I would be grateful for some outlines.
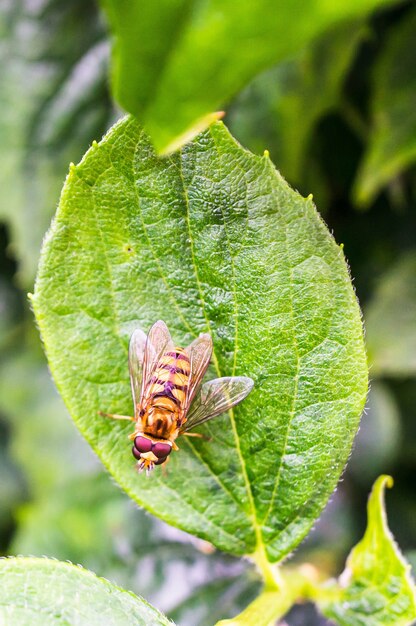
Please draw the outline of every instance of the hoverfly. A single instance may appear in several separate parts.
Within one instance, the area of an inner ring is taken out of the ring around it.
[[[151,328],[148,335],[138,329],[133,332],[129,347],[129,369],[134,408],[134,417],[102,413],[102,415],[116,419],[127,419],[135,422],[135,430],[129,437],[133,442],[132,452],[140,472],[145,469],[148,474],[154,466],[164,464],[172,450],[179,450],[175,442],[179,435],[187,435],[188,431],[208,420],[225,412],[245,398],[251,390],[254,384],[251,378],[241,376],[220,378],[208,381],[201,385],[212,355],[212,340],[209,334],[202,334],[185,348],[175,347],[166,324],[162,321],[157,321]],[[192,432],[190,436],[199,436]]]

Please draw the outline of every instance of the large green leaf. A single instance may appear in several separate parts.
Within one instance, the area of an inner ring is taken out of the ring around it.
[[[316,0],[307,3],[296,0],[262,0],[258,2],[225,0],[177,0],[170,2],[155,3],[150,0],[102,0],[115,38],[113,57],[113,87],[116,99],[128,111],[144,122],[158,148],[165,151],[177,144],[179,137],[200,126],[209,114],[221,107],[258,73],[275,63],[296,53],[310,41],[332,25],[346,19],[366,14],[379,6],[388,4],[388,0],[354,0],[349,2]]]
[[[28,558],[9,558],[0,560],[0,622],[9,626],[63,626],[70,624],[81,626],[100,626],[104,623],[108,626],[168,626],[173,624],[169,620],[141,598],[119,588],[104,579],[100,579],[90,572],[74,565],[46,559]]]
[[[364,537],[354,548],[349,555],[345,570],[341,577],[339,586],[331,590],[327,597],[318,598],[318,604],[325,615],[341,626],[410,626],[416,619],[416,589],[410,575],[410,567],[403,558],[388,528],[383,499],[385,486],[392,486],[392,479],[387,476],[381,476],[374,485],[368,504],[368,523]]]
[[[372,128],[368,148],[358,174],[354,192],[357,202],[364,206],[368,206],[381,189],[416,161],[416,108],[415,104],[416,78],[416,65],[414,61],[414,35],[416,28],[416,9],[409,14],[405,14],[401,24],[393,30],[374,68],[374,92],[372,98]]]
[[[288,187],[267,157],[259,158],[242,149],[219,122],[171,158],[156,158],[148,140],[132,117],[117,124],[101,143],[93,146],[79,166],[70,169],[55,222],[45,242],[33,303],[55,380],[77,425],[123,488],[138,502],[168,522],[204,538],[234,554],[251,554],[259,561],[278,561],[291,551],[308,532],[334,488],[348,456],[366,395],[367,377],[360,315],[343,254],[319,217],[310,198],[304,199]],[[213,375],[245,374],[254,377],[255,389],[235,411],[205,425],[209,440],[181,440],[165,474],[155,470],[150,478],[136,474],[127,436],[132,426],[99,417],[98,410],[128,414],[132,412],[127,363],[127,345],[133,328],[147,329],[158,318],[165,319],[177,344],[184,345],[204,330],[213,334]]]
[[[415,279],[416,271],[416,253],[410,252],[403,255],[387,274],[382,277],[371,301],[366,311],[366,322],[369,356],[373,375],[378,376],[407,376],[416,374],[416,283]]]

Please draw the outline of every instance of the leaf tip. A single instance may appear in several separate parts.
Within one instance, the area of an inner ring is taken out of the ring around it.
[[[394,480],[392,476],[388,475],[380,475],[376,481],[375,482],[373,488],[374,491],[381,491],[385,489],[386,488],[392,488],[394,485]]]
[[[191,141],[199,134],[215,123],[221,120],[225,115],[225,111],[216,111],[208,114],[200,118],[181,134],[177,136],[169,143],[159,149],[159,154],[162,156],[168,156],[177,150],[178,150]]]

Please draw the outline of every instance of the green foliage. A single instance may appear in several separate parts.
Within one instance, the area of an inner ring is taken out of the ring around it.
[[[27,558],[0,559],[0,620],[8,626],[21,626],[26,623],[35,626],[61,626],[65,624],[87,624],[91,626],[101,626],[104,618],[106,626],[168,626],[172,623],[144,600],[77,566],[45,559]]]
[[[273,155],[279,164],[279,168],[293,184],[305,183],[305,175],[315,192],[317,188],[317,177],[310,154],[313,147],[313,135],[318,122],[330,112],[340,107],[343,99],[342,90],[346,76],[358,47],[367,31],[362,21],[354,20],[338,24],[325,33],[293,58],[260,75],[242,93],[236,100],[227,119],[230,120],[231,130],[235,132],[244,145],[248,144],[255,150],[259,151],[266,146],[273,149]]]
[[[101,21],[97,19],[97,10],[91,0],[75,0],[69,3],[62,0],[35,5],[22,1],[2,4],[0,8],[1,33],[0,58],[2,85],[0,97],[0,150],[2,166],[0,170],[0,217],[10,225],[12,236],[12,249],[19,259],[19,277],[26,286],[31,285],[34,278],[42,239],[54,212],[68,162],[79,159],[92,139],[104,132],[112,116],[112,110],[106,91],[108,48]]]
[[[319,218],[310,199],[305,200],[287,186],[267,158],[254,157],[235,143],[221,123],[216,125],[171,159],[157,159],[142,131],[131,118],[118,123],[99,146],[95,144],[79,166],[70,170],[57,217],[46,241],[33,303],[54,377],[76,423],[123,488],[141,504],[170,523],[205,538],[226,551],[276,561],[288,554],[309,530],[333,490],[346,461],[366,395],[366,367],[359,312],[342,253]],[[177,343],[184,344],[203,330],[211,331],[214,341],[213,365],[217,375],[246,374],[254,378],[257,387],[233,414],[215,420],[204,429],[210,441],[181,441],[165,476],[156,470],[150,479],[135,473],[126,436],[132,427],[106,420],[96,414],[100,410],[128,414],[132,412],[127,369],[127,343],[134,327],[148,328],[159,317],[167,322]]]
[[[399,408],[395,396],[386,384],[373,378],[367,404],[367,410],[361,422],[359,435],[354,444],[354,452],[349,462],[348,469],[357,481],[366,483],[371,476],[374,481],[381,471],[390,465],[402,450],[401,442],[402,432]]]
[[[383,498],[385,486],[392,487],[392,478],[382,475],[376,482],[368,502],[368,522],[365,534],[361,542],[355,546],[348,558],[345,570],[340,579],[338,588],[331,589],[326,598],[318,599],[318,604],[325,615],[341,626],[377,626],[381,625],[410,626],[414,621],[416,614],[416,589],[410,577],[410,567],[404,560],[389,530],[384,509]]]
[[[416,374],[416,319],[415,315],[416,305],[416,255],[413,251],[402,256],[386,275],[381,278],[373,298],[366,311],[366,323],[369,355],[373,375],[407,376]]]
[[[332,232],[344,243],[360,301],[364,305],[373,381],[369,402],[345,477],[311,537],[298,549],[290,565],[281,568],[281,590],[264,594],[237,619],[243,620],[260,607],[282,617],[286,607],[300,599],[324,598],[328,589],[316,591],[316,581],[304,581],[295,563],[312,563],[324,579],[335,574],[361,523],[362,503],[374,476],[387,470],[396,478],[396,488],[390,496],[390,525],[401,545],[411,548],[416,542],[414,481],[416,455],[413,303],[414,267],[415,231],[414,190],[414,65],[412,52],[415,11],[413,2],[392,3],[371,15],[365,6],[353,17],[354,6],[335,2],[325,8],[334,15],[325,24],[316,4],[291,8],[290,23],[284,20],[285,2],[276,9],[282,18],[269,62],[262,66],[266,52],[258,33],[275,28],[266,13],[249,23],[228,20],[232,10],[244,15],[246,1],[229,8],[227,3],[200,2],[140,3],[140,20],[134,19],[138,4],[106,2],[118,50],[113,50],[113,82],[119,103],[138,113],[155,136],[158,147],[193,124],[205,112],[227,105],[227,120],[235,137],[259,155],[267,148],[282,174],[304,194],[312,193]],[[21,0],[0,6],[0,58],[2,81],[0,96],[1,193],[0,206],[0,550],[5,554],[22,553],[51,556],[79,563],[145,597],[182,626],[211,626],[216,620],[240,613],[260,590],[260,583],[248,561],[209,551],[208,545],[169,527],[136,507],[100,471],[88,445],[72,426],[51,382],[21,285],[29,286],[35,273],[41,239],[53,213],[68,163],[79,159],[93,138],[99,139],[114,116],[107,92],[107,57],[110,46],[93,0],[38,2]],[[136,310],[121,322],[124,352],[110,354],[122,388],[117,399],[109,388],[96,406],[131,411],[125,350],[129,335],[146,308],[134,293]],[[184,441],[176,458],[185,483],[196,466],[188,457],[200,453],[212,463],[210,451],[229,442],[228,417],[211,424],[214,438],[191,447]],[[156,242],[157,223],[151,220],[148,205],[159,192],[159,180],[152,182],[153,163],[149,168],[146,216],[150,239],[139,244],[145,255]],[[109,422],[104,433],[120,432],[110,441],[121,448],[126,471],[134,473],[123,426]],[[300,604],[284,618],[288,625],[323,623]],[[114,297],[121,301],[123,266],[111,241],[110,266],[116,276]],[[205,510],[211,506],[210,479],[200,472],[203,482]],[[178,323],[172,327],[175,340],[186,341],[191,335]],[[89,315],[101,301],[92,286],[89,295]],[[169,136],[150,124],[165,115]],[[256,59],[250,42],[234,43],[252,28]],[[236,425],[246,426],[246,407],[235,412]],[[90,344],[74,322],[78,353],[82,342]],[[181,494],[170,492],[165,500],[174,498],[181,516]],[[161,263],[172,286],[169,262],[164,254]],[[68,361],[68,373],[79,367],[80,359]],[[181,303],[178,272],[174,300]],[[200,58],[196,56],[206,44],[214,46]],[[118,211],[118,191],[109,200]],[[133,95],[130,108],[120,96]],[[156,271],[149,260],[150,278],[153,282]],[[369,212],[356,212],[357,205],[368,206]],[[362,626],[368,616],[353,615]],[[97,422],[95,442],[103,435]],[[231,86],[237,98],[228,104]],[[154,320],[149,313],[143,329]],[[260,5],[247,7],[253,15]],[[254,71],[248,75],[247,57]],[[152,503],[152,492],[143,495]]]
[[[151,0],[101,0],[115,38],[112,73],[114,95],[121,105],[145,124],[157,148],[161,151],[168,151],[179,144],[183,135],[195,134],[210,120],[209,114],[219,109],[254,76],[274,63],[294,55],[308,43],[333,25],[347,19],[366,14],[378,7],[387,4],[387,0],[372,0],[328,3],[321,0],[306,3],[302,2],[262,0],[255,2],[234,2],[230,0],[211,0],[207,2],[179,0],[154,4]]]
[[[30,349],[27,342],[15,349],[15,354],[4,355],[0,363],[0,410],[7,416],[9,424],[13,428],[12,453],[26,477],[27,484],[33,497],[46,497],[54,487],[63,485],[72,476],[77,476],[79,480],[92,468],[93,460],[88,447],[72,428],[61,399],[54,388],[46,365],[34,349]],[[77,463],[73,463],[73,458],[77,458]]]
[[[381,188],[392,181],[404,170],[414,163],[416,158],[416,110],[414,99],[416,88],[416,66],[414,60],[414,35],[416,27],[416,8],[411,13],[406,15],[399,26],[392,32],[373,70],[374,92],[371,105],[371,131],[368,148],[357,178],[354,192],[358,203],[368,207]]]
[[[33,556],[47,556],[78,563],[121,586],[132,590],[155,604],[179,624],[209,626],[224,615],[238,613],[258,593],[259,583],[252,568],[243,562],[214,551],[202,542],[192,541],[186,535],[167,526],[138,508],[110,480],[105,472],[79,475],[63,484],[50,487],[45,495],[21,507],[18,513],[18,529],[9,550],[10,554],[29,554]]]

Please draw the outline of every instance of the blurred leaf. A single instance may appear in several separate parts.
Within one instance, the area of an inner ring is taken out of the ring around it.
[[[234,2],[230,0],[212,0],[205,2],[194,0],[178,0],[156,4],[148,0],[102,0],[115,40],[113,52],[113,91],[118,102],[145,124],[159,150],[168,151],[178,138],[195,128],[198,133],[204,118],[221,107],[258,73],[275,63],[295,54],[313,39],[335,24],[347,19],[364,15],[390,2],[383,0],[355,0],[347,3],[339,1],[330,3],[318,0],[309,3],[288,1],[277,3],[271,0]]]
[[[372,299],[365,312],[369,358],[371,366],[371,371],[374,376],[413,376],[416,372],[416,275],[416,252],[410,252],[403,255],[390,271],[382,277]]]
[[[218,577],[209,584],[202,585],[198,588],[187,598],[177,606],[169,614],[174,621],[181,626],[194,626],[197,622],[198,626],[210,626],[225,616],[233,616],[238,613],[255,598],[259,591],[259,584],[248,578],[240,575],[233,578],[224,578]]]
[[[339,581],[339,587],[332,587],[326,598],[318,599],[318,604],[324,615],[333,620],[341,626],[379,626],[383,625],[410,626],[416,618],[416,590],[410,576],[410,567],[403,558],[388,528],[383,500],[384,488],[392,486],[392,479],[388,476],[381,476],[374,485],[368,504],[368,525],[362,541],[356,545],[348,557],[346,568]]]
[[[79,166],[71,168],[56,220],[46,240],[33,303],[55,379],[77,425],[126,492],[156,515],[235,554],[250,554],[266,567],[265,556],[275,562],[292,550],[306,535],[333,490],[346,461],[366,395],[366,367],[359,311],[342,252],[319,218],[310,199],[304,199],[288,187],[267,158],[258,158],[239,147],[220,122],[171,159],[157,158],[136,122],[130,117],[116,125],[101,144],[93,146]],[[216,419],[204,427],[211,440],[180,440],[180,453],[174,453],[165,476],[157,467],[150,479],[135,472],[127,438],[132,426],[99,417],[97,411],[132,412],[127,367],[127,345],[132,330],[139,326],[147,330],[158,317],[166,320],[176,341],[183,346],[205,329],[212,333],[215,347],[213,359],[216,374],[246,374],[255,379],[255,389],[233,414]]]
[[[357,21],[350,21],[336,26],[303,52],[297,61],[292,61],[288,66],[288,71],[280,100],[276,105],[282,145],[282,152],[279,164],[283,172],[295,185],[304,179],[305,161],[310,150],[313,131],[320,118],[339,105],[341,91],[345,77],[359,44],[362,40],[365,33],[365,27]]]
[[[101,136],[108,125],[112,114],[106,91],[106,80],[108,49],[94,3],[90,1],[78,0],[68,3],[63,0],[38,4],[24,0],[14,3],[3,3],[0,9],[3,31],[0,46],[0,60],[2,87],[0,94],[0,139],[2,167],[0,173],[1,198],[0,203],[0,215],[11,227],[12,249],[20,263],[19,278],[27,285],[32,283],[43,237],[55,209],[69,160],[78,160],[91,140]]]
[[[241,142],[255,152],[260,153],[267,148],[285,177],[294,185],[313,192],[319,199],[321,212],[328,192],[328,185],[322,177],[319,160],[316,156],[313,138],[316,127],[322,117],[338,107],[343,107],[341,91],[357,48],[366,32],[362,23],[357,20],[339,23],[311,43],[294,58],[258,75],[247,88],[236,98],[227,117],[231,130]]]
[[[1,478],[0,485],[0,552],[5,551],[10,538],[9,534],[14,525],[14,515],[16,507],[19,505],[26,495],[25,490],[24,479],[19,469],[10,457],[10,453],[7,444],[7,440],[4,436],[4,425],[0,421],[0,434],[2,438],[2,444],[0,448],[0,474]]]
[[[352,473],[356,479],[366,485],[375,479],[382,469],[392,462],[400,448],[401,436],[400,414],[396,399],[387,386],[380,382],[373,380],[371,384],[367,409],[361,420],[360,431],[356,439],[353,452],[348,465],[348,471]]]
[[[35,626],[59,626],[63,624],[88,624],[88,626],[102,626],[104,618],[106,626],[155,626],[172,624],[169,620],[141,598],[119,588],[104,579],[98,578],[91,572],[70,564],[45,559],[27,558],[11,558],[0,560],[0,621],[9,626],[21,626],[26,623]]]
[[[0,410],[8,420],[12,429],[13,437],[11,447],[12,456],[24,471],[33,498],[48,493],[53,486],[64,483],[70,476],[81,476],[94,467],[95,461],[90,451],[69,420],[62,402],[54,387],[45,363],[32,347],[24,342],[15,349],[15,355],[5,355],[0,361]],[[23,328],[19,330],[21,338]]]
[[[42,497],[20,508],[18,515],[18,529],[11,547],[11,553],[47,556],[79,563],[121,586],[130,588],[149,599],[182,626],[214,623],[214,609],[218,618],[242,610],[259,586],[259,581],[245,563],[215,552],[203,553],[196,542],[180,531],[171,528],[135,507],[125,494],[115,487],[103,472],[92,476],[78,477],[50,490]]]
[[[366,154],[357,176],[354,193],[357,203],[365,207],[371,203],[380,190],[416,161],[416,105],[415,101],[416,83],[416,65],[414,61],[414,46],[416,26],[416,10],[405,15],[401,24],[393,29],[387,43],[383,48],[378,61],[373,70],[372,121],[372,129]]]
[[[109,577],[116,565],[122,563],[121,555],[116,554],[127,540],[126,534],[129,522],[137,526],[136,531],[144,538],[144,528],[129,516],[128,499],[109,482],[107,474],[101,474],[68,479],[64,487],[50,488],[47,493],[27,504],[18,511],[18,528],[11,547],[11,552],[17,554],[30,554],[34,556],[48,556],[62,560],[72,561],[94,570],[101,575]]]

